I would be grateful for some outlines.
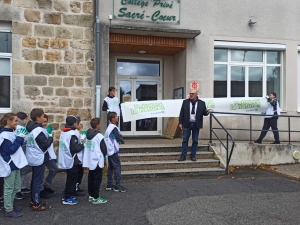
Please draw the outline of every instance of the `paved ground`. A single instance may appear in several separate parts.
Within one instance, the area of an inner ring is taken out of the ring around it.
[[[28,207],[29,201],[29,195],[23,200],[16,200],[15,204],[22,206],[24,216],[16,219],[7,218],[0,216],[0,224],[71,224],[82,225],[89,224],[134,225],[155,224],[159,225],[176,224],[203,224],[207,225],[214,224],[226,225],[239,224],[264,224],[269,225],[284,224],[293,225],[299,224],[300,219],[299,208],[300,182],[289,177],[265,170],[249,168],[237,168],[231,175],[204,177],[189,177],[173,178],[166,176],[157,178],[133,179],[126,179],[123,184],[130,190],[126,193],[120,193],[101,191],[101,196],[108,199],[108,203],[100,205],[93,205],[87,201],[87,196],[79,198],[79,204],[75,206],[66,206],[61,204],[62,191],[65,183],[65,173],[60,173],[55,179],[54,188],[57,192],[48,201],[54,208],[46,212],[34,212]],[[82,187],[86,189],[87,175],[85,173]],[[107,183],[104,178],[102,188]]]

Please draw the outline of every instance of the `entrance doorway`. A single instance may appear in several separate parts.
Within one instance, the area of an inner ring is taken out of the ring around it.
[[[144,60],[122,59],[117,59],[117,72],[116,87],[118,91],[120,102],[145,101],[154,100],[158,100],[162,99],[161,80],[160,72],[161,70],[161,60]],[[123,135],[129,136],[134,135],[162,135],[162,118],[147,118],[139,120],[127,122],[123,122],[122,114],[120,117],[120,129]]]

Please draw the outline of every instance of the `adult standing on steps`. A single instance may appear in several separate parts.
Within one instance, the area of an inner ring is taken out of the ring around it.
[[[200,130],[203,126],[203,116],[207,116],[209,114],[209,110],[206,107],[205,102],[198,99],[198,94],[196,89],[191,89],[189,97],[190,98],[183,101],[180,113],[179,120],[179,125],[180,129],[184,129],[183,130],[182,153],[178,161],[182,161],[186,160],[186,158],[188,147],[188,142],[192,131],[192,138],[191,159],[192,161],[196,161],[196,153],[198,145],[198,141]]]

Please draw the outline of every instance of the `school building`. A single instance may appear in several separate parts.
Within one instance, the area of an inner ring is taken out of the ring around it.
[[[191,87],[198,88],[200,98],[263,97],[272,91],[277,93],[283,115],[297,115],[300,110],[300,77],[299,68],[300,32],[298,28],[300,21],[298,0],[283,1],[279,0],[247,0],[243,1],[221,0],[212,1],[200,0],[69,0],[0,0],[0,113],[23,111],[29,113],[33,107],[43,108],[53,124],[57,137],[67,115],[80,115],[87,129],[90,118],[101,115],[104,130],[106,126],[106,112],[100,110],[109,86],[115,86],[117,96],[121,102],[183,98],[188,94]],[[168,119],[152,118],[119,124],[124,136],[162,136]],[[220,118],[225,127],[245,127],[249,125],[248,117],[227,116]],[[201,138],[208,138],[209,119],[205,118],[204,129],[200,133]],[[248,133],[232,131],[236,139],[248,139]],[[278,122],[278,128],[286,129],[287,119],[281,118]],[[253,123],[259,130],[262,126],[263,118],[257,118]],[[291,127],[297,129],[297,119]],[[287,138],[287,134],[281,134],[281,140]]]

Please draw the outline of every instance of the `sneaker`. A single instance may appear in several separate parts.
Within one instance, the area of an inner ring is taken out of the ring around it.
[[[48,193],[53,194],[54,192],[54,190],[45,186],[44,187],[44,191]]]
[[[20,192],[17,192],[15,196],[15,199],[20,200],[24,199],[24,195]]]
[[[23,188],[25,189],[21,189],[21,193],[23,194],[27,194],[31,192],[31,190],[27,188]]]
[[[48,202],[39,202],[41,203],[39,204],[44,206],[48,204]],[[31,201],[30,203],[30,207],[32,207],[36,204],[35,203]]]
[[[45,204],[41,203],[37,204],[36,204],[32,206],[32,210],[35,211],[47,211],[45,210],[49,209]]]
[[[17,212],[21,211],[22,209],[22,207],[20,206],[13,206],[13,210]]]
[[[90,201],[91,203],[94,198],[91,196],[89,196],[88,199],[89,203]]]
[[[49,193],[44,190],[43,190],[41,191],[40,192],[40,198],[44,198],[45,199],[50,198],[52,194]]]
[[[114,189],[114,185],[112,184],[107,184],[106,189],[108,191],[110,191]]]
[[[121,193],[127,192],[127,189],[124,187],[120,185],[116,185],[115,187],[114,185],[113,191],[118,192],[123,192]]]
[[[10,217],[15,218],[23,216],[21,215],[23,214],[17,211],[11,210],[13,211],[7,212],[6,210],[5,215],[6,217]]]
[[[261,144],[262,144],[262,141],[258,139],[254,141],[254,143]]]
[[[100,196],[96,199],[93,199],[92,202],[92,204],[100,204],[105,203],[108,201],[105,199],[100,197]]]
[[[77,196],[71,196],[70,198],[74,199],[75,201],[76,197]],[[65,197],[62,197],[62,201],[66,200],[65,199]]]
[[[74,205],[78,204],[78,200],[74,199],[73,200],[70,196],[70,198],[66,199],[65,198],[62,202],[62,204],[67,205]]]
[[[85,193],[81,188],[79,192],[78,190],[76,191],[75,191],[74,195],[77,196],[84,196],[85,194]]]

